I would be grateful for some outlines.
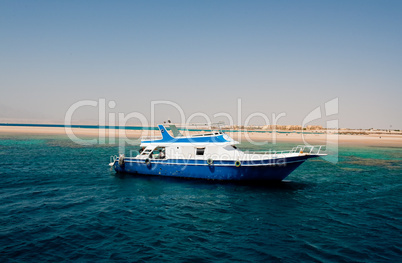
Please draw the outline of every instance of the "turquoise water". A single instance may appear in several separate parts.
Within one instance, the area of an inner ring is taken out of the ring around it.
[[[297,262],[397,262],[402,256],[402,149],[373,147],[359,148],[341,147],[339,153],[339,163],[333,164],[320,159],[309,160],[289,176],[284,183],[269,185],[250,185],[157,177],[122,175],[117,176],[108,168],[109,156],[118,152],[117,145],[79,146],[64,137],[30,136],[7,137],[2,136],[0,143],[0,262],[80,261],[103,262],[117,261],[144,262],[263,262],[272,261]],[[243,143],[239,148],[257,150],[268,150],[273,147],[255,147]],[[294,145],[279,144],[273,148],[279,149],[289,148]]]

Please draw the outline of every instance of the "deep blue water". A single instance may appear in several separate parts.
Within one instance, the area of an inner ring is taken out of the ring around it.
[[[320,159],[309,160],[288,177],[284,183],[269,185],[252,185],[144,176],[117,176],[108,169],[109,156],[118,153],[116,145],[80,146],[63,137],[20,136],[16,137],[4,137],[0,138],[0,262],[86,261],[177,262],[263,262],[271,261],[296,262],[394,262],[402,259],[402,148],[340,148],[339,163],[333,164]],[[245,144],[241,148],[252,148]],[[289,145],[276,145],[284,148]]]

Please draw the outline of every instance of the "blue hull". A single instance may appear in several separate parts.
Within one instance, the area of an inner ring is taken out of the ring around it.
[[[236,167],[234,161],[216,161],[210,165],[205,161],[197,160],[153,160],[148,164],[143,160],[139,160],[135,158],[126,158],[123,165],[120,166],[117,159],[113,165],[116,172],[137,174],[166,176],[203,179],[216,180],[245,181],[281,181],[285,178],[306,160],[314,156],[301,156],[297,157],[276,159],[274,162],[272,160],[258,161],[246,161],[241,164],[240,167]]]

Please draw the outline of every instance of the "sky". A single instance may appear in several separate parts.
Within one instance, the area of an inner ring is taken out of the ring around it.
[[[236,123],[246,124],[273,124],[273,116],[283,115],[276,124],[289,125],[301,125],[310,112],[320,106],[323,117],[309,124],[326,125],[327,121],[338,120],[339,127],[358,128],[402,129],[401,102],[402,96],[402,1],[373,1],[367,0],[339,1],[151,1],[8,1],[0,0],[0,122],[63,123],[71,106],[82,101],[106,102],[107,122],[110,114],[119,119],[119,114],[142,116],[151,124],[151,106],[154,101],[155,123],[170,119],[174,122],[180,122],[179,110],[172,103],[180,107],[186,119],[203,122],[203,113],[213,121],[227,118],[213,116],[229,114]],[[81,106],[72,114],[73,123],[98,123],[98,106]],[[338,112],[326,117],[325,103],[338,98]],[[127,124],[141,121],[134,117]],[[155,101],[170,101],[169,106]],[[238,108],[239,99],[241,103],[240,115]],[[115,107],[109,108],[110,100]]]

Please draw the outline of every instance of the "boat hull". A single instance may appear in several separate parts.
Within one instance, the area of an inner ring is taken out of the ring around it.
[[[307,155],[289,158],[282,158],[258,161],[245,161],[236,167],[236,161],[216,161],[212,164],[208,164],[207,161],[201,160],[153,160],[149,162],[140,159],[132,158],[126,158],[121,166],[117,159],[113,165],[116,172],[125,173],[149,175],[169,176],[176,177],[204,179],[213,180],[246,181],[281,181],[285,178],[306,160],[317,156],[311,155]]]

